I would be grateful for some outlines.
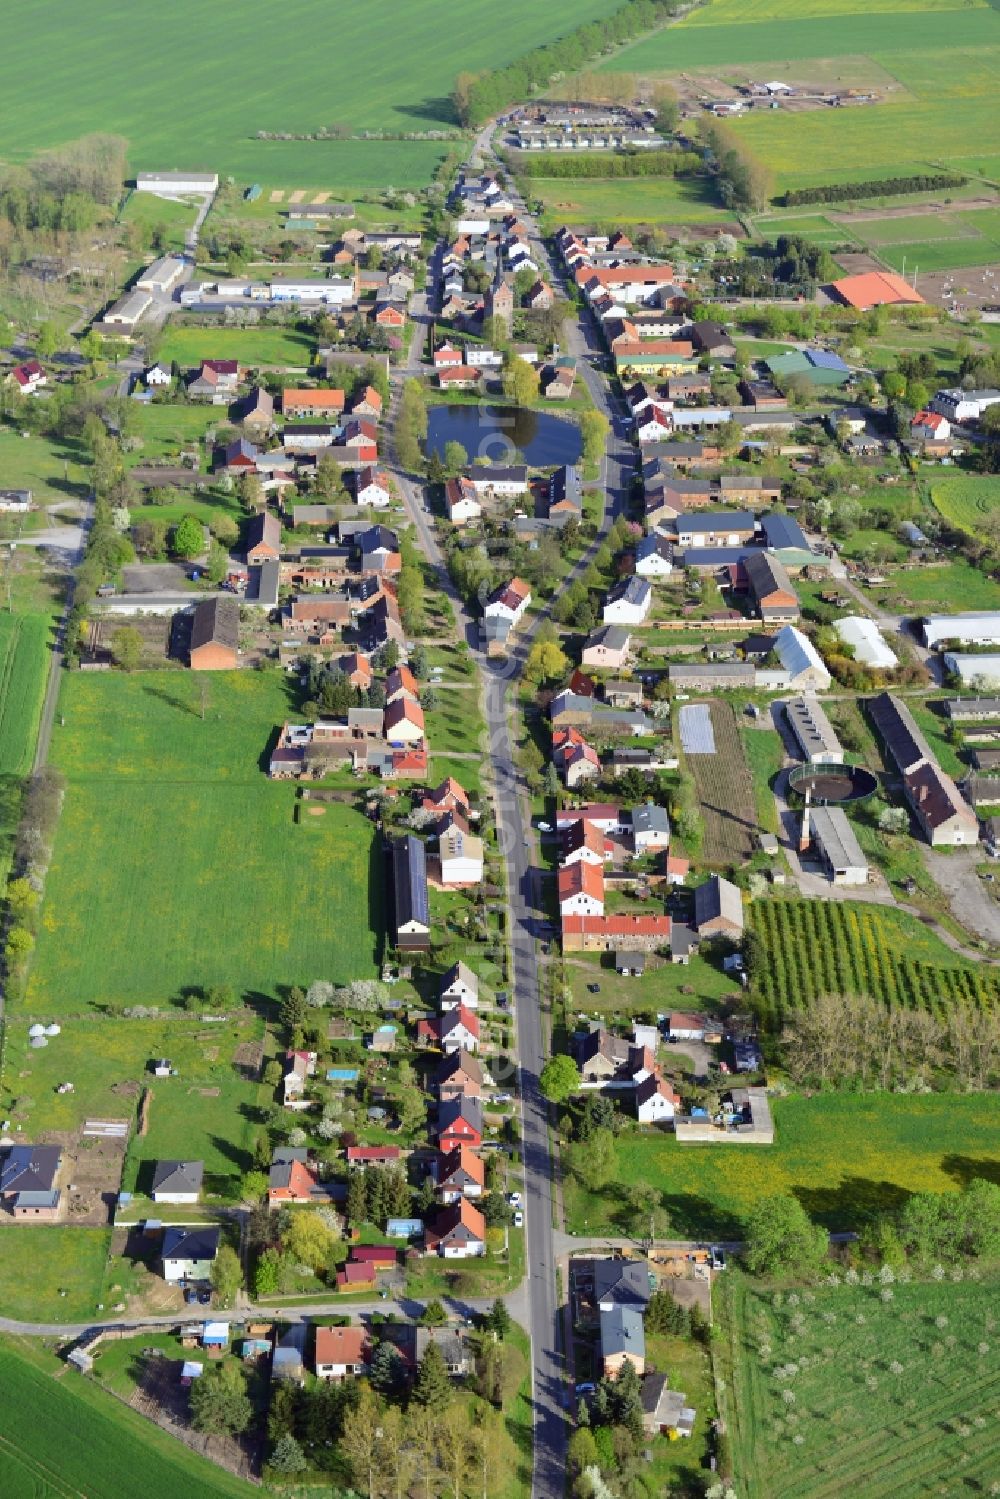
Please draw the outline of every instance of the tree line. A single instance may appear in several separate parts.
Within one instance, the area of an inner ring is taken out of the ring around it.
[[[462,72],[457,76],[452,98],[462,125],[477,127],[512,104],[530,97],[537,88],[546,86],[556,74],[578,71],[583,64],[607,50],[630,40],[662,23],[676,13],[677,7],[666,0],[629,0],[605,19],[576,27],[566,35],[546,45],[532,49],[503,68],[483,73]]]
[[[668,149],[640,150],[633,151],[521,153],[517,161],[517,172],[528,178],[592,178],[671,177],[690,175],[701,169],[702,161],[698,152]]]
[[[787,207],[816,203],[837,202],[861,198],[901,195],[962,187],[969,181],[965,176],[946,173],[923,174],[822,185],[786,191],[777,201]]]
[[[714,157],[721,201],[727,208],[746,209],[759,209],[765,206],[773,194],[773,175],[767,167],[751,155],[742,141],[733,129],[719,120],[709,120],[702,125],[702,134]]]
[[[787,1017],[782,1033],[783,1063],[796,1086],[869,1090],[924,1088],[945,1072],[968,1088],[980,1092],[995,1087],[1000,1076],[1000,1011],[992,1006],[955,1005],[935,1014],[926,1010],[887,1006],[869,995],[822,994],[806,1001]]]

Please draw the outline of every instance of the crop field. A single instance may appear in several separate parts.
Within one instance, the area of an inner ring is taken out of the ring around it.
[[[704,838],[701,852],[706,863],[716,865],[745,862],[754,852],[754,835],[756,827],[755,792],[732,706],[725,702],[713,700],[710,705],[716,753],[689,755],[685,757],[694,778],[704,824]]]
[[[898,7],[873,12],[859,0],[819,0],[824,9],[804,18],[800,7],[778,0],[753,23],[739,0],[725,0],[725,4],[698,10],[684,24],[664,30],[616,55],[607,66],[644,76],[725,69],[747,76],[769,75],[767,66],[821,59],[836,64],[832,77],[852,86],[872,61],[897,80],[895,89],[884,103],[845,110],[756,110],[731,122],[752,153],[774,171],[778,191],[795,187],[924,170],[929,163],[974,174],[1000,151],[1000,125],[992,94],[1000,56],[1000,14],[984,5],[958,8]]]
[[[278,52],[263,41],[273,33],[275,13],[268,0],[251,0],[235,29],[229,12],[184,0],[161,11],[124,9],[113,0],[96,0],[84,10],[66,0],[54,0],[41,11],[24,0],[14,0],[5,10],[5,155],[16,160],[89,131],[113,131],[129,139],[132,169],[208,169],[263,183],[305,182],[420,188],[449,146],[442,141],[257,141],[257,131],[305,133],[336,124],[351,132],[380,129],[400,133],[457,128],[450,95],[457,72],[501,66],[523,52],[605,12],[602,0],[558,1],[542,7],[529,0],[512,0],[500,28],[490,0],[468,0],[457,19],[445,20],[434,0],[389,0],[375,12],[361,0],[343,0],[333,9],[322,0],[291,0],[282,9]],[[51,106],[41,113],[32,104],[43,89],[53,97]]]
[[[1000,508],[1000,477],[951,474],[939,477],[935,475],[930,484],[930,492],[935,507],[950,524],[973,534],[994,518]]]
[[[860,245],[856,234],[843,225],[828,218],[821,212],[813,214],[765,217],[754,220],[754,230],[762,239],[773,239],[780,235],[800,235],[821,247],[830,249],[846,244]]]
[[[1000,1367],[994,1336],[997,1282],[911,1282],[886,1289],[879,1285],[842,1285],[783,1295],[759,1289],[739,1274],[723,1276],[718,1301],[723,1407],[739,1491],[750,1499],[835,1499],[856,1493],[875,1499],[903,1496],[989,1493],[1000,1467],[1000,1438],[996,1415]]]
[[[204,359],[236,359],[249,366],[308,367],[312,364],[316,348],[314,338],[292,327],[270,326],[242,329],[213,327],[181,326],[170,323],[160,344],[159,358],[168,364],[175,361],[184,369],[194,368]],[[216,422],[225,421],[225,408],[213,408]]]
[[[373,975],[382,932],[382,883],[369,822],[347,805],[331,804],[321,818],[297,820],[295,787],[267,782],[260,764],[277,726],[297,709],[285,677],[274,673],[236,672],[201,678],[179,673],[66,677],[52,760],[67,776],[68,790],[51,869],[27,999],[30,1009],[70,1015],[98,1004],[158,1003],[175,996],[187,986],[231,983],[240,994],[321,977],[336,981]]]
[[[45,687],[49,621],[36,615],[1,614],[0,619],[0,776],[23,776],[31,769],[37,728]]]
[[[833,17],[861,15],[935,12],[977,8],[985,4],[987,0],[873,0],[872,4],[863,0],[711,0],[708,4],[695,10],[681,24],[688,27],[746,24],[780,20],[799,20],[829,16]]]
[[[612,1178],[595,1191],[567,1172],[565,1186],[567,1225],[572,1233],[587,1234],[628,1231],[629,1206],[622,1188],[640,1180],[658,1189],[677,1238],[742,1238],[747,1211],[764,1195],[794,1194],[814,1219],[832,1231],[851,1231],[914,1191],[950,1191],[964,1185],[968,1177],[982,1175],[995,1181],[1000,1162],[994,1107],[988,1099],[973,1095],[900,1095],[884,1094],[792,1096],[771,1099],[775,1128],[775,1145],[680,1144],[671,1131],[627,1129],[616,1138]]]
[[[754,982],[759,1005],[768,1023],[779,1023],[784,1011],[824,993],[869,994],[889,1006],[910,1006],[936,1011],[964,1004],[979,1005],[1000,1000],[1000,976],[993,970],[965,962],[914,921],[900,913],[844,902],[764,901],[752,904],[751,926],[761,939],[767,958]]]
[[[147,1499],[174,1499],[179,1493],[195,1499],[237,1499],[260,1491],[218,1467],[104,1393],[93,1383],[65,1370],[55,1359],[8,1340],[0,1348],[0,1376],[5,1394],[0,1417],[0,1491],[14,1499],[75,1499],[79,1496],[101,1495],[101,1499],[133,1499],[138,1486]]]
[[[710,223],[721,229],[733,222],[732,213],[718,205],[707,179],[610,179],[532,178],[527,188],[528,197],[543,203],[543,230],[550,231],[569,219],[573,223],[600,224],[668,223],[680,226],[696,223]]]

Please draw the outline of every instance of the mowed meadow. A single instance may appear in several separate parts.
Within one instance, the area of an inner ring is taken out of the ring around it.
[[[322,978],[341,982],[374,974],[381,947],[383,894],[380,861],[371,824],[349,805],[329,805],[321,817],[299,819],[295,787],[268,782],[262,766],[278,725],[297,711],[287,679],[277,673],[236,672],[199,676],[178,672],[69,676],[64,681],[51,758],[68,782],[26,996],[29,1011],[67,1015],[93,1007],[168,1001],[190,985],[232,984],[238,993],[274,994],[276,986]]]
[[[385,0],[376,8],[357,0],[289,0],[277,9],[267,0],[249,0],[237,10],[182,0],[163,7],[132,7],[115,0],[93,0],[86,6],[55,0],[40,8],[26,0],[12,0],[4,9],[4,97],[0,112],[4,155],[17,160],[90,131],[113,131],[129,139],[132,166],[139,169],[204,168],[278,185],[284,181],[417,188],[426,183],[445,148],[441,142],[257,142],[257,131],[305,133],[336,124],[351,133],[367,130],[418,132],[457,127],[449,97],[458,71],[493,68],[607,11],[601,0],[509,1],[501,17],[490,0],[468,0],[457,10],[445,11],[432,0]]]

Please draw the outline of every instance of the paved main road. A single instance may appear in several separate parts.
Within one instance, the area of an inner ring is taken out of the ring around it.
[[[506,662],[490,661],[480,653],[478,627],[454,589],[426,511],[421,478],[404,472],[397,463],[393,474],[421,544],[454,608],[458,627],[474,651],[482,679],[488,755],[493,778],[499,845],[506,864],[509,925],[512,955],[511,987],[515,1005],[522,1119],[527,1263],[527,1318],[531,1335],[534,1424],[533,1499],[561,1499],[565,1489],[566,1409],[572,1401],[566,1379],[557,1278],[557,1250],[565,1248],[554,1227],[554,1163],[547,1106],[539,1090],[539,1076],[548,1052],[536,944],[540,914],[536,909],[530,805],[515,763],[509,689],[519,677],[539,616]],[[636,453],[625,437],[624,411],[613,402],[606,381],[590,366],[590,356],[603,351],[589,311],[584,311],[579,322],[566,323],[565,346],[575,357],[595,405],[609,420],[609,438],[602,473],[603,509],[596,538],[570,576],[584,572],[616,514],[626,512]],[[414,301],[413,316],[418,325],[406,363],[393,374],[394,384],[418,373],[429,319],[425,297]],[[514,193],[516,208],[554,284],[561,278],[523,201]],[[486,166],[492,165],[491,126],[478,135],[474,153]]]

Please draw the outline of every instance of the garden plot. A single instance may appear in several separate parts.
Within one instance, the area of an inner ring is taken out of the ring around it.
[[[705,861],[711,865],[741,864],[749,860],[754,853],[757,824],[753,783],[733,709],[728,703],[714,700],[705,706],[710,718],[713,749],[708,752],[687,752],[687,761],[694,778],[704,822],[704,839],[702,849]]]

